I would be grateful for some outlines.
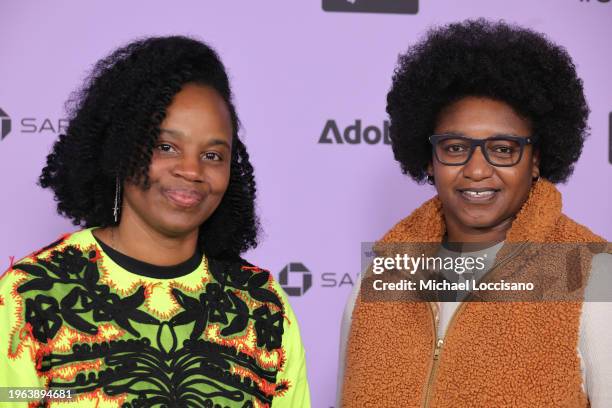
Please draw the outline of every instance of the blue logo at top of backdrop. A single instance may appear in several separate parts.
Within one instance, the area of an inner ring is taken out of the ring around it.
[[[418,0],[322,0],[322,7],[324,11],[333,12],[352,12],[375,13],[408,14],[416,14],[418,11]]]
[[[11,119],[0,107],[0,140],[2,140],[10,133],[11,129]]]

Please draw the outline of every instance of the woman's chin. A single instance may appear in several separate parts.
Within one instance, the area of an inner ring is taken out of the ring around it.
[[[160,223],[157,228],[159,232],[168,237],[178,238],[187,236],[191,234],[196,233],[202,223],[192,222],[178,222],[168,222]]]
[[[484,213],[478,213],[472,212],[468,215],[461,216],[459,220],[465,228],[477,230],[490,230],[496,228],[500,223],[500,218],[496,214]]]

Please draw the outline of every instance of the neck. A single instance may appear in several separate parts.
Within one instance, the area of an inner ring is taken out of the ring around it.
[[[197,229],[188,234],[177,236],[170,236],[152,228],[136,217],[127,212],[122,215],[121,223],[117,226],[105,228],[95,231],[95,235],[118,252],[141,261],[160,266],[169,266],[181,263],[192,257],[196,249],[198,234]]]
[[[492,227],[476,228],[463,225],[450,217],[445,217],[447,232],[447,237],[449,242],[458,243],[472,243],[493,244],[501,242],[506,239],[506,235],[512,225],[513,217],[506,219]]]

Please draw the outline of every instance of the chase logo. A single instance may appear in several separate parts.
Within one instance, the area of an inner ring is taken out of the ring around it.
[[[10,133],[11,129],[11,119],[0,107],[0,140],[2,140]]]
[[[290,263],[284,267],[279,274],[279,278],[278,280],[281,286],[289,296],[300,296],[306,293],[306,292],[312,285],[312,275],[308,269],[301,263]],[[289,286],[289,278],[290,274],[301,275],[301,282],[300,286]]]
[[[322,0],[322,7],[324,11],[333,12],[352,12],[375,13],[406,14],[416,14],[418,11],[418,0]]]

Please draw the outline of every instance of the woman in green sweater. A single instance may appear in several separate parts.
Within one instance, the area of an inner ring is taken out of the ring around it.
[[[310,407],[304,354],[297,322],[283,291],[267,271],[245,262],[239,254],[256,245],[258,225],[254,209],[256,188],[247,150],[238,136],[239,125],[225,68],[216,53],[206,44],[184,37],[150,38],[130,44],[98,62],[82,90],[75,94],[69,130],[56,142],[40,178],[40,185],[54,191],[59,213],[87,228],[65,236],[14,264],[0,280],[0,385],[7,388],[3,401],[40,406],[143,407]],[[46,390],[57,390],[45,400]]]

